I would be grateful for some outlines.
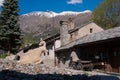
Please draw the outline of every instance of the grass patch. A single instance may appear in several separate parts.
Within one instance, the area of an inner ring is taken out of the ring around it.
[[[7,54],[8,53],[2,53],[4,54],[0,54],[0,58],[6,58]]]

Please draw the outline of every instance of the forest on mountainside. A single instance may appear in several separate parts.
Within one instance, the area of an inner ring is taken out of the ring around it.
[[[119,26],[120,26],[120,0],[105,0],[94,10],[92,20],[93,18],[93,21],[105,29],[113,28]]]

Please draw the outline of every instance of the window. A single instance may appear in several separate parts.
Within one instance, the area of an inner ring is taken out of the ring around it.
[[[94,32],[93,31],[92,27],[91,29],[90,27],[90,33]]]

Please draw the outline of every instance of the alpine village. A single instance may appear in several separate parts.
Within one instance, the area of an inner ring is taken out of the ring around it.
[[[49,10],[43,11],[45,12],[40,11],[36,11],[20,15],[19,12],[21,11],[19,5],[19,0],[4,0],[1,6],[0,11],[0,80],[120,80],[120,0],[101,0],[100,4],[96,7],[93,11],[88,9],[86,10],[77,12],[73,11],[65,11],[58,13]],[[86,1],[84,0],[70,0],[73,1]],[[56,8],[58,7],[53,7]]]

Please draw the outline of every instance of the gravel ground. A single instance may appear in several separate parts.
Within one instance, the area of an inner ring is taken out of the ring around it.
[[[33,65],[35,64],[19,64],[15,61],[11,61],[6,59],[0,59],[0,80],[120,80],[120,79],[114,76],[111,76],[103,73],[99,73],[94,71],[84,71],[68,69],[54,67],[50,67],[43,64]]]

